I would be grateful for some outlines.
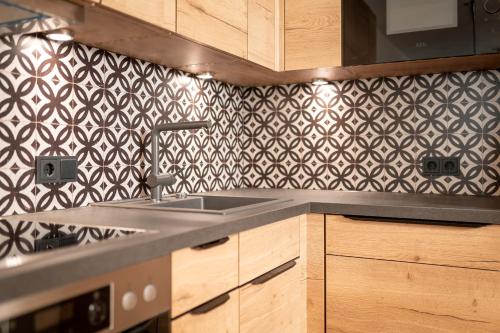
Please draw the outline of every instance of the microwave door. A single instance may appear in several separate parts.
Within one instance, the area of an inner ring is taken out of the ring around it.
[[[500,52],[500,0],[476,0],[475,5],[475,11],[476,15],[475,19],[476,25],[476,49],[478,54],[495,53]]]
[[[473,7],[471,1],[459,0],[344,0],[344,52],[344,59],[345,65],[352,65],[413,60],[466,55],[474,55]],[[361,34],[370,41],[364,43],[366,49],[356,55],[356,40]],[[353,28],[349,21],[354,22],[366,22],[361,28]],[[366,17],[361,20],[361,15]]]

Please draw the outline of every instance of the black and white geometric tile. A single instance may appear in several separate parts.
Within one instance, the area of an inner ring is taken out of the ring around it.
[[[464,72],[401,77],[393,77],[333,82],[328,85],[316,87],[309,84],[300,84],[277,87],[248,88],[244,90],[242,161],[243,184],[247,187],[293,188],[430,193],[500,196],[500,70]],[[428,156],[458,156],[461,162],[461,176],[435,178],[422,176],[421,158]]]
[[[182,170],[174,187],[165,189],[165,193],[176,191],[200,192],[242,187],[320,189],[482,195],[500,195],[500,70],[337,81],[318,87],[306,84],[245,88],[219,82],[199,80],[179,71],[76,43],[56,43],[32,36],[4,35],[0,39],[0,216],[52,209],[83,206],[93,202],[137,197],[150,194],[144,180],[151,170],[150,131],[155,124],[177,121],[208,119],[213,122],[210,131],[186,131],[161,135],[160,141],[160,171],[167,172]],[[34,156],[43,155],[75,155],[79,161],[78,182],[60,185],[35,185],[34,180]],[[462,174],[458,177],[429,178],[422,175],[421,160],[427,155],[460,157]]]
[[[202,191],[226,189],[240,186],[241,178],[240,162],[241,88],[218,82],[201,81],[178,71],[76,43],[58,43],[31,36],[3,35],[0,42],[0,216],[46,210],[82,206],[96,201],[123,199],[147,195],[149,191],[145,183],[151,162],[149,133],[154,124],[176,121],[210,119],[214,125],[209,132],[195,132],[170,133],[162,136],[162,169],[183,169],[176,186],[168,191]],[[65,184],[48,184],[38,185],[34,183],[34,157],[38,155],[50,155],[77,156],[79,163],[78,182]]]

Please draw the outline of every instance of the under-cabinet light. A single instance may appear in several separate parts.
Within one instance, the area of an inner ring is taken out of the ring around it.
[[[324,78],[313,78],[312,83],[313,85],[317,86],[324,85],[328,84],[328,80]]]
[[[46,38],[47,38],[54,41],[63,42],[69,41],[73,40],[74,36],[74,34],[72,30],[66,28],[62,28],[45,33]]]
[[[202,72],[196,75],[197,78],[204,80],[212,79],[214,77],[214,73],[212,72],[208,72],[208,71],[206,72]]]

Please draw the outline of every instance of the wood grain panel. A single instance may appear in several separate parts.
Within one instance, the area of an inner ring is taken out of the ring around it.
[[[199,0],[177,0],[177,32],[182,35],[201,43],[206,44],[240,57],[247,58],[247,0],[211,0],[207,1]]]
[[[500,225],[493,225],[478,227],[468,227],[433,225],[410,223],[395,223],[353,219],[337,215],[328,215],[326,219],[326,250],[328,254],[392,260],[485,269],[500,270]]]
[[[172,321],[171,327],[173,333],[201,333],[214,332],[237,333],[239,332],[239,288],[229,293],[229,300],[225,303],[203,314],[196,314],[188,313]]]
[[[173,31],[176,29],[176,0],[150,0],[146,1],[128,0],[101,0],[102,5],[139,19],[154,25]]]
[[[497,312],[500,307],[500,273],[491,271],[367,259],[343,257],[327,255],[327,332],[335,333],[348,332],[364,333],[383,332],[414,333],[492,333],[500,332],[500,317]]]
[[[298,265],[293,268],[284,272],[263,284],[255,285],[250,283],[240,288],[240,333],[281,333],[285,332],[290,333],[301,333],[301,328],[302,318],[306,314],[301,310],[300,301],[301,293],[297,292],[300,287],[300,269]]]
[[[285,0],[285,70],[293,70],[339,66],[341,65],[341,0],[318,0],[314,1],[304,0]]]
[[[275,29],[280,27],[276,23],[277,18],[279,21],[278,12],[279,1],[275,0],[248,0],[248,60],[274,70],[277,69],[276,57],[276,53],[279,53],[279,40],[275,40],[277,35]]]
[[[299,256],[300,222],[299,216],[289,219],[273,223],[257,228],[245,231],[239,234],[239,281],[241,285]]]
[[[307,268],[307,333],[319,333],[324,332],[325,324],[325,310],[324,265],[325,259],[324,220],[325,218],[323,214],[308,214],[307,217]]]
[[[226,243],[207,249],[200,250],[189,248],[179,250],[172,253],[172,316],[174,317],[186,312],[203,303],[238,286],[238,235],[232,235]]]

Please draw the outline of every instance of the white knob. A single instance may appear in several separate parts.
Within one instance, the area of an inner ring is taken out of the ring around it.
[[[155,300],[157,296],[157,289],[155,285],[153,284],[147,284],[143,291],[143,298],[145,302],[151,302]]]
[[[122,307],[124,310],[129,311],[135,308],[137,304],[138,299],[135,293],[131,291],[129,291],[125,293],[122,298]]]

